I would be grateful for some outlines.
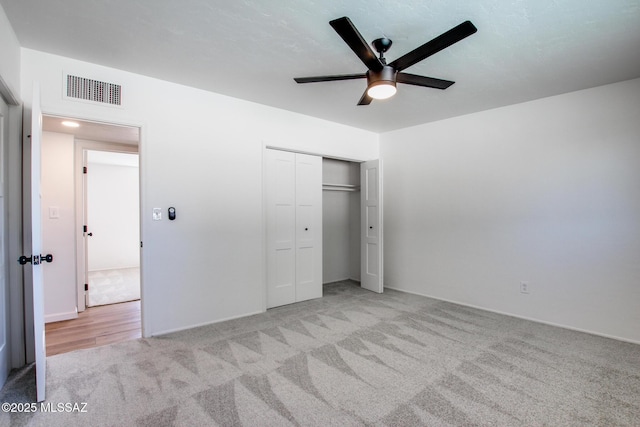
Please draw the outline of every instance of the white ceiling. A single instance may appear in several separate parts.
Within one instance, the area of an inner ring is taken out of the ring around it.
[[[0,0],[22,46],[138,73],[377,132],[381,132],[567,92],[640,77],[640,0],[395,0],[322,0],[233,0]],[[399,84],[397,96],[385,101],[375,101],[369,106],[355,106],[366,86],[364,80],[297,85],[292,77],[365,72],[365,67],[329,25],[328,20],[348,15],[368,42],[385,35],[393,40],[393,46],[386,56],[389,62],[467,19],[472,21],[479,32],[406,70],[411,73],[457,81],[455,85],[444,91]]]
[[[122,126],[91,121],[86,121],[53,116],[44,115],[42,129],[45,131],[69,134],[74,135],[76,139],[131,145],[139,145],[139,128],[135,127]],[[68,127],[62,124],[65,121],[71,121],[77,123],[79,127]]]

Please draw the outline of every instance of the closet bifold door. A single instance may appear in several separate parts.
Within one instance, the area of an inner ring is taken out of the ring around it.
[[[275,307],[322,296],[322,166],[320,157],[270,149],[266,149],[266,216],[267,308]]]
[[[275,307],[296,302],[295,289],[296,284],[295,269],[296,259],[295,224],[295,153],[266,149],[266,193],[267,207],[266,211],[267,251],[267,308]]]
[[[361,287],[377,293],[383,293],[383,232],[381,174],[381,164],[378,159],[361,163]]]
[[[296,154],[296,302],[322,297],[322,158],[318,156]]]

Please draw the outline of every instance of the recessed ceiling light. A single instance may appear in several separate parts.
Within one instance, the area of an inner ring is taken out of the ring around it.
[[[80,126],[79,123],[70,121],[63,121],[61,124],[68,127],[76,128]]]

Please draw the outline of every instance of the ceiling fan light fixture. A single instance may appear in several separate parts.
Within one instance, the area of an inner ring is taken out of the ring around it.
[[[379,71],[368,71],[367,76],[367,95],[372,98],[380,100],[392,97],[396,92],[396,71],[391,67],[386,65]]]
[[[368,88],[367,93],[371,98],[380,100],[389,98],[393,96],[397,91],[396,87],[395,82],[383,81],[379,81],[371,84]]]

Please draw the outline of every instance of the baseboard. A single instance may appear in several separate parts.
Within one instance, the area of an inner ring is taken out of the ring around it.
[[[72,311],[74,312],[57,313],[48,315],[45,315],[45,323],[59,322],[60,321],[75,319],[79,316],[78,315],[77,311]]]
[[[140,268],[140,265],[135,265],[133,266],[124,266],[105,268],[101,269],[87,270],[88,273],[96,272],[101,271],[107,271],[116,270],[129,269]]]
[[[233,320],[251,316],[258,314],[264,313],[266,311],[257,311],[249,313],[230,317],[229,317],[208,322],[201,323],[173,329],[171,329],[153,333],[144,338],[155,337],[183,331],[214,324],[231,320]]]
[[[397,288],[385,285],[385,289],[391,289],[397,291],[420,296],[442,301],[489,312],[516,318],[533,322],[546,325],[588,334],[634,344],[640,345],[640,341],[638,341],[622,337],[602,333],[570,326],[542,320],[541,319],[531,318],[497,310],[487,308],[457,301],[420,293]]]
[[[328,282],[324,282],[323,285],[326,285],[340,282],[347,281],[353,281],[359,283],[360,283],[360,280],[347,277],[348,278],[332,280]]]

